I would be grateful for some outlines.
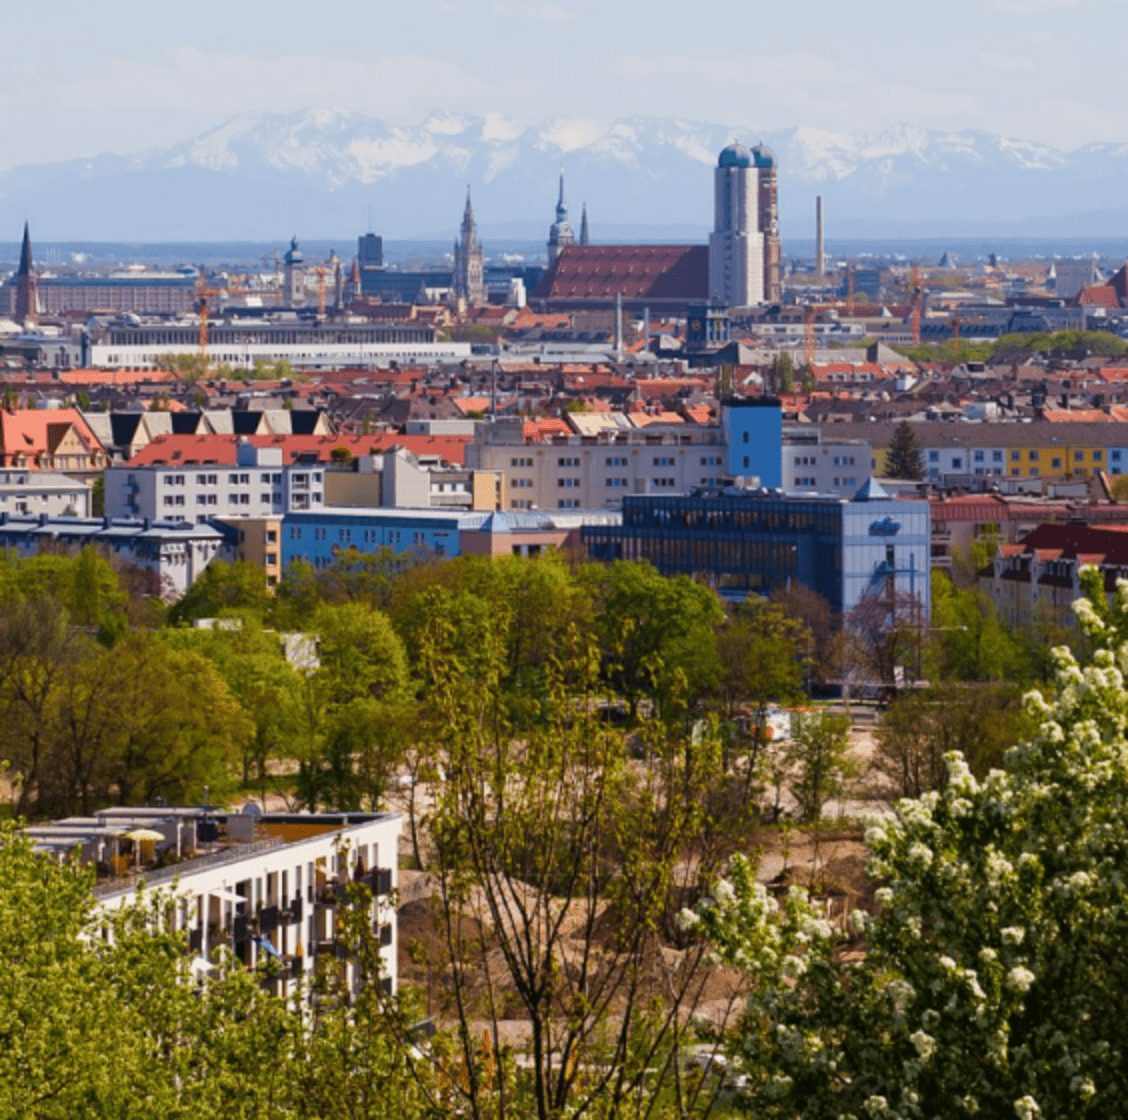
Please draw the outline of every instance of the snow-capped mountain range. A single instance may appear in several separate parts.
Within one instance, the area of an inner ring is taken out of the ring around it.
[[[19,166],[0,174],[0,239],[28,218],[40,239],[222,240],[351,234],[368,225],[388,238],[454,238],[468,184],[483,236],[541,239],[553,217],[559,167],[564,166],[572,220],[578,229],[581,201],[587,202],[594,241],[633,231],[640,237],[703,236],[711,223],[712,170],[718,150],[733,139],[770,144],[778,156],[781,221],[784,238],[813,236],[813,196],[823,194],[828,234],[882,236],[1027,232],[1120,235],[1128,229],[1128,143],[1091,144],[1071,151],[976,131],[943,132],[902,125],[874,134],[847,135],[803,127],[773,130],[671,118],[630,117],[608,122],[561,117],[526,126],[499,114],[471,115],[434,112],[418,125],[404,126],[346,111],[309,110],[291,114],[244,113],[183,143],[130,156],[107,155],[52,164]]]

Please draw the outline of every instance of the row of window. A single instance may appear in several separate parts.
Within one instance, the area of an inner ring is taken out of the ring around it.
[[[1076,449],[1073,453],[1073,460],[1076,464],[1085,462],[1087,452]],[[972,461],[978,463],[985,462],[985,450],[975,450],[972,454]],[[992,450],[991,461],[995,463],[1003,463],[1005,454],[1000,450]],[[1029,462],[1038,462],[1043,452],[1039,450],[1031,450],[1026,454]],[[1093,462],[1103,462],[1103,449],[1093,449],[1090,453]],[[931,449],[928,453],[928,463],[940,463],[940,452]],[[963,456],[952,456],[951,461],[953,469],[962,469]],[[1022,452],[1014,449],[1010,454],[1010,462],[1015,463],[1021,462]],[[1121,449],[1111,449],[1110,454],[1111,461],[1120,461]],[[1061,456],[1052,460],[1060,466]]]

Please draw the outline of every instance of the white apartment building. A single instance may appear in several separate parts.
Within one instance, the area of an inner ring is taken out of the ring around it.
[[[862,440],[833,440],[825,438],[818,429],[790,429],[783,432],[782,455],[782,488],[789,494],[812,492],[838,495],[850,500],[871,476],[872,447]]]
[[[21,558],[51,551],[75,552],[90,547],[153,575],[156,593],[165,601],[173,601],[183,595],[212,561],[233,559],[228,533],[210,524],[137,519],[116,520],[109,517],[80,519],[68,516],[52,519],[46,515],[11,515],[0,510],[0,549],[9,549]]]
[[[0,513],[46,515],[50,518],[69,517],[88,518],[91,511],[91,484],[60,473],[47,471],[1,470],[0,475]]]
[[[105,810],[90,818],[69,818],[27,829],[38,851],[62,860],[74,854],[100,868],[94,892],[98,907],[110,911],[136,901],[139,881],[149,889],[169,892],[166,916],[174,929],[186,931],[193,973],[201,979],[213,968],[216,950],[228,950],[249,968],[270,957],[280,965],[273,991],[282,997],[292,994],[300,978],[324,959],[343,969],[349,987],[355,991],[357,979],[354,962],[339,953],[335,940],[340,909],[348,904],[347,884],[363,883],[371,889],[373,926],[379,933],[384,990],[394,991],[396,980],[396,911],[388,898],[397,887],[399,815],[391,813],[262,814],[221,812],[202,807],[124,807]],[[137,828],[161,835],[161,840],[122,841]],[[164,856],[168,866],[153,866]]]
[[[281,447],[257,447],[245,440],[238,445],[235,465],[203,461],[132,466],[128,463],[108,468],[105,473],[105,506],[108,517],[147,518],[201,524],[216,518],[264,518],[292,512],[319,509],[324,505],[324,467],[317,463],[284,464]]]
[[[717,487],[725,477],[725,448],[719,427],[658,425],[632,431],[610,432],[594,436],[571,435],[555,437],[549,442],[525,442],[520,425],[498,424],[481,428],[476,442],[467,447],[467,466],[506,474],[507,509],[593,509],[618,508],[626,494],[683,494],[700,487]]]

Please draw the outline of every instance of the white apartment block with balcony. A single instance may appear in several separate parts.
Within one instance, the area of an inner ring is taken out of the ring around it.
[[[257,447],[246,441],[238,444],[236,464],[197,462],[135,466],[124,464],[108,468],[105,473],[105,505],[107,516],[121,518],[146,518],[202,524],[212,519],[266,518],[291,512],[315,510],[324,507],[324,467],[319,462],[284,464],[281,447]]]
[[[725,452],[722,431],[714,426],[653,425],[639,430],[602,433],[596,436],[562,435],[545,442],[525,442],[517,425],[499,424],[479,433],[479,438],[467,448],[467,465],[479,469],[505,473],[508,509],[593,509],[618,508],[627,494],[684,494],[701,487],[721,486],[725,475]]]
[[[276,995],[290,996],[321,961],[343,969],[349,989],[355,991],[358,979],[354,963],[335,942],[341,908],[352,904],[348,884],[364,884],[370,891],[373,927],[379,939],[383,987],[391,993],[396,987],[396,911],[390,897],[397,888],[398,844],[402,818],[393,813],[244,814],[219,812],[202,807],[125,807],[104,810],[89,818],[68,818],[27,829],[38,851],[58,860],[76,858],[96,865],[95,906],[108,911],[136,902],[139,882],[152,891],[167,892],[164,915],[172,929],[184,931],[194,973],[202,979],[214,966],[217,952],[228,951],[250,968],[270,958],[279,965],[271,986]],[[129,832],[141,828],[163,838],[122,843]]]
[[[785,492],[791,494],[814,492],[822,494],[834,494],[851,499],[872,475],[872,447],[863,440],[828,440],[817,428],[784,429],[782,445],[782,485]]]

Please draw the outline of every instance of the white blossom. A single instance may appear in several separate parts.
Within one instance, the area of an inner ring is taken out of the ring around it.
[[[1035,980],[1035,976],[1032,972],[1021,966],[1016,966],[1010,970],[1007,976],[1007,985],[1013,989],[1022,993],[1027,992]]]
[[[682,908],[676,916],[675,923],[678,929],[684,932],[693,930],[700,925],[700,917],[696,912],[688,908]]]
[[[867,1098],[863,1104],[863,1107],[869,1116],[875,1120],[889,1115],[889,1108],[887,1100],[884,1096],[874,1095]]]
[[[1011,926],[1000,929],[1000,935],[1004,943],[1008,945],[1015,946],[1021,945],[1025,937],[1025,928]]]
[[[1041,1110],[1034,1098],[1029,1095],[1026,1095],[1013,1103],[1016,1116],[1019,1120],[1034,1120],[1041,1115]]]
[[[713,897],[717,904],[722,907],[727,907],[732,905],[736,899],[735,891],[731,883],[727,879],[722,879],[718,881],[713,890]]]
[[[892,889],[888,887],[881,887],[875,893],[875,900],[879,906],[885,907],[891,905],[894,897],[894,893]]]
[[[908,1037],[923,1062],[927,1062],[933,1055],[936,1049],[936,1040],[924,1031],[919,1029]]]

